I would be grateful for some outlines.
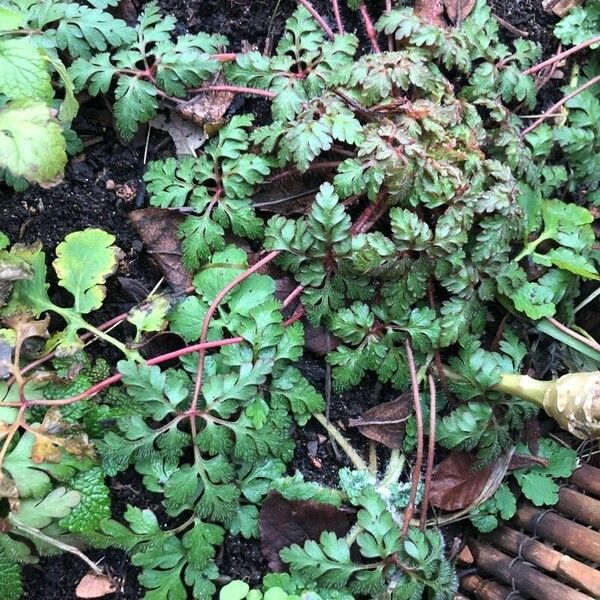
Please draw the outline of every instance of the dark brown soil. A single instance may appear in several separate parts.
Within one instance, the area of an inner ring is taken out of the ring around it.
[[[21,195],[0,189],[0,228],[8,234],[12,242],[41,240],[48,253],[70,232],[90,226],[100,227],[114,234],[125,255],[118,275],[133,278],[150,289],[159,277],[127,217],[127,213],[145,200],[140,181],[142,170],[141,154],[143,143],[126,146],[116,139],[110,128],[99,125],[90,111],[85,108],[75,128],[93,142],[67,169],[64,182],[46,191],[34,186]],[[262,50],[272,45],[282,31],[284,21],[296,6],[295,0],[161,0],[161,6],[180,20],[181,30],[218,32],[229,37],[232,50],[239,50],[245,40]],[[39,564],[25,568],[25,600],[65,600],[73,598],[76,585],[87,570],[86,566],[71,554],[42,559]],[[294,432],[297,447],[291,471],[301,470],[307,478],[329,484],[335,483],[343,457],[338,458],[322,430],[310,424],[305,428]],[[490,0],[495,14],[528,33],[529,38],[543,43],[545,55],[554,51],[551,33],[554,19],[541,10],[541,0]],[[258,583],[266,568],[258,543],[231,536],[225,543],[218,558],[222,575]],[[330,418],[335,421],[357,416],[369,406],[392,399],[387,392],[379,393],[373,380],[367,379],[360,388],[343,395],[332,394]],[[137,581],[137,571],[121,551],[89,551],[91,559],[101,561],[123,586],[112,598],[123,600],[138,600],[144,593]],[[159,499],[145,491],[137,474],[128,472],[114,479],[111,484],[116,513],[121,514],[127,503],[160,512]],[[103,316],[109,317],[121,312],[131,299],[113,282]],[[306,359],[300,366],[315,385],[324,390],[326,373],[323,360]],[[268,106],[259,100],[245,100],[236,110],[251,110],[263,117],[267,114]],[[347,28],[363,35],[362,26],[354,14],[347,10],[342,2]],[[122,199],[116,195],[111,183],[128,183],[133,190],[133,197]],[[329,0],[314,0],[313,4],[334,25]],[[164,135],[153,134],[149,148],[149,160],[154,157],[158,145],[164,145]],[[367,2],[372,15],[378,15],[384,5],[384,0]],[[349,431],[345,434],[359,446],[364,442],[355,432]]]

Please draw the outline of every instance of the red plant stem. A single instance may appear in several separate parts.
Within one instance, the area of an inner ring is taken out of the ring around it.
[[[283,322],[283,325],[286,327],[292,324],[302,318],[305,314],[305,310],[303,306],[299,306],[294,312],[290,318]]]
[[[237,54],[235,53],[220,53],[211,55],[211,59],[221,62],[233,62],[236,60]]]
[[[379,193],[376,201],[368,205],[364,211],[359,216],[353,224],[350,230],[350,235],[353,236],[363,232],[372,225],[372,219],[379,213],[382,208],[387,195],[386,189],[382,188]]]
[[[282,304],[284,308],[288,306],[291,302],[301,294],[304,289],[304,285],[299,285],[284,299],[283,304]]]
[[[254,88],[230,85],[209,85],[189,90],[194,93],[207,92],[230,92],[235,93],[256,95],[265,97],[270,99],[274,98],[277,94],[271,91]]]
[[[591,348],[595,350],[600,352],[600,344],[587,338],[584,336],[574,331],[554,318],[552,317],[548,317],[548,321],[550,322],[556,327],[573,338],[585,344]]]
[[[334,37],[334,32],[325,21],[323,18],[312,5],[308,0],[298,0],[298,2],[306,8],[312,16],[318,23],[330,39]]]
[[[220,303],[233,289],[252,274],[270,262],[280,254],[280,251],[272,251],[263,258],[247,269],[227,284],[217,295],[210,305],[203,321],[200,336],[200,344],[206,343],[210,322]],[[206,353],[206,348],[202,347],[199,350],[196,380],[191,404],[189,412],[191,419],[195,418],[196,411],[203,380],[203,375]]]
[[[436,389],[434,379],[430,373],[428,377],[430,396],[430,401],[429,408],[430,412],[429,419],[429,431],[428,450],[423,501],[421,506],[420,521],[420,530],[424,532],[429,503],[429,498],[432,476],[435,453],[436,431]]]
[[[415,506],[416,498],[423,460],[424,433],[423,430],[423,419],[420,400],[419,387],[412,348],[409,340],[406,340],[405,347],[410,372],[413,400],[415,412],[417,435],[417,452],[411,478],[411,488],[408,505],[404,513],[400,540],[404,540],[408,531],[409,525],[415,510]]]
[[[338,0],[332,0],[332,7],[338,31],[340,34],[344,34],[344,28],[340,13]]]
[[[111,385],[121,380],[122,374],[115,374],[75,396],[59,400],[33,400],[23,403],[27,406],[47,405],[48,406],[61,406],[75,403],[84,399],[90,398]],[[151,365],[159,364],[179,357],[197,351],[210,349],[238,343],[242,342],[244,338],[237,337],[195,344],[178,350],[167,353],[146,361],[146,364]],[[24,404],[19,402],[2,402],[0,406],[7,406],[18,407]]]
[[[530,75],[535,73],[559,61],[564,59],[573,54],[592,45],[600,42],[600,37],[594,37],[568,49],[568,50],[563,51],[546,60],[523,71],[523,74]]]
[[[395,49],[394,42],[394,38],[392,34],[387,34],[388,51],[393,52]],[[387,14],[391,13],[392,9],[392,0],[386,0],[386,6],[385,10],[386,14]]]
[[[557,102],[548,109],[536,120],[521,132],[520,136],[523,137],[542,123],[545,119],[550,117],[553,113],[567,102],[574,97],[600,81],[600,75],[596,76],[580,86]]]
[[[340,165],[342,161],[331,161],[327,162],[317,162],[310,165],[307,170],[302,173],[297,169],[288,169],[280,172],[267,179],[264,184],[272,183],[292,176],[296,176],[304,174],[308,172],[323,170],[331,170],[335,169]]]
[[[380,53],[381,51],[377,39],[377,34],[365,3],[362,3],[359,8],[366,32],[371,44],[372,48],[375,53]]]

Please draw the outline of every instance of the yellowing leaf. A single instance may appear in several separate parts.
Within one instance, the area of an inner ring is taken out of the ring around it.
[[[19,99],[8,103],[4,108],[0,109],[0,168],[7,168],[15,177],[23,177],[29,181],[48,186],[54,184],[62,173],[67,160],[65,139],[62,134],[61,126],[54,116],[54,111],[40,101],[28,99]],[[2,72],[2,61],[0,57],[0,72]],[[1,84],[3,75],[0,75]]]
[[[68,234],[64,241],[57,246],[57,259],[52,263],[59,279],[59,284],[70,292],[74,298],[74,310],[79,313],[85,314],[100,307],[106,294],[104,284],[107,278],[116,271],[120,252],[118,248],[112,245],[115,240],[113,236],[99,229],[88,229]]]
[[[16,29],[23,25],[24,25],[24,16],[17,12],[4,7],[0,7],[0,31],[7,31]]]
[[[52,99],[53,92],[47,67],[44,51],[37,47],[27,38],[0,40],[0,92],[10,98],[36,98],[48,101]]]

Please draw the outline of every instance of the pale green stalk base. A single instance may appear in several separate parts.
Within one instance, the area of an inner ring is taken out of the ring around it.
[[[363,470],[368,471],[368,466],[363,459],[359,456],[357,452],[343,436],[337,428],[321,413],[316,413],[312,415],[326,430],[344,451],[355,467],[359,470]]]

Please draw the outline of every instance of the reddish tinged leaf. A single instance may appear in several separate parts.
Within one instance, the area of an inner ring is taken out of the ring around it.
[[[295,543],[301,545],[308,539],[318,539],[323,531],[333,531],[339,536],[343,536],[349,531],[351,524],[347,513],[333,506],[311,501],[291,501],[287,500],[277,492],[270,492],[262,505],[259,518],[259,526],[262,552],[268,562],[270,568],[276,571],[282,570],[284,565],[280,558],[279,553],[282,549]]]
[[[414,6],[414,12],[423,22],[440,27],[446,26],[442,17],[444,8],[442,0],[416,0]]]
[[[183,292],[191,286],[191,278],[181,262],[181,248],[180,241],[177,235],[177,229],[185,217],[173,211],[157,208],[148,208],[132,211],[128,216],[147,248],[150,255],[167,281],[176,292]]]
[[[357,427],[362,435],[370,439],[383,444],[389,448],[400,448],[403,440],[406,421],[412,412],[413,405],[410,393],[406,393],[401,395],[399,399],[391,402],[383,403],[365,411],[361,417],[357,419],[350,419],[348,423],[350,427]]]
[[[457,24],[463,21],[472,11],[476,4],[476,0],[442,0],[448,17],[452,23]]]
[[[472,456],[463,452],[457,452],[451,454],[434,468],[430,491],[430,501],[433,506],[448,511],[460,510],[472,505],[474,501],[478,499],[484,490],[494,468],[493,463],[480,470],[474,471],[473,466],[474,461]]]

